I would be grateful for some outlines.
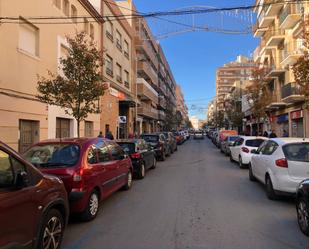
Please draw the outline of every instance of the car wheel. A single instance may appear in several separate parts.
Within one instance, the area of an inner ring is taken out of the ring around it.
[[[39,234],[38,241],[38,249],[58,249],[60,248],[63,237],[64,229],[64,219],[60,212],[55,209],[51,209],[44,218]]]
[[[268,199],[272,200],[276,200],[277,198],[277,196],[273,188],[273,185],[270,177],[267,175],[265,180],[265,184],[266,194],[268,198]]]
[[[156,167],[157,162],[155,156],[153,159],[153,167],[152,165],[151,169],[155,169]]]
[[[256,181],[256,179],[252,171],[252,167],[250,162],[249,164],[249,180],[252,181]]]
[[[242,157],[240,155],[239,158],[239,168],[242,169],[246,168],[242,161]]]
[[[140,167],[137,177],[139,179],[143,179],[145,176],[145,165],[143,161],[140,166]]]
[[[82,214],[81,216],[83,221],[90,221],[94,219],[97,215],[99,208],[99,195],[97,191],[95,189],[91,194],[88,201],[86,208]]]
[[[132,186],[132,173],[130,169],[127,175],[127,179],[126,183],[123,187],[123,190],[129,190]]]
[[[307,236],[309,236],[309,207],[307,201],[303,198],[301,198],[297,200],[296,208],[297,206],[297,218],[299,227],[302,232]]]

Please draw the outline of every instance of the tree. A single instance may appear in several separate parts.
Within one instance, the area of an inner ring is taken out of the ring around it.
[[[224,121],[224,112],[222,111],[217,111],[214,116],[214,123],[217,129],[218,128],[223,128],[225,124]]]
[[[183,123],[183,119],[182,115],[180,111],[176,111],[176,123],[177,129],[179,129]]]
[[[56,75],[49,71],[48,73],[49,79],[39,76],[37,89],[39,93],[37,97],[42,102],[52,105],[56,105],[64,108],[66,114],[72,115],[77,120],[77,129],[78,137],[80,137],[80,122],[86,119],[89,113],[100,113],[99,99],[104,93],[104,89],[102,84],[103,79],[100,73],[100,69],[102,65],[102,61],[101,52],[97,49],[96,45],[92,40],[88,40],[85,33],[77,33],[74,38],[67,37],[68,45],[69,45],[67,58],[60,58],[60,68],[63,75]]]
[[[267,76],[269,70],[266,66],[262,66],[258,68],[257,68],[252,71],[252,78],[253,78],[250,84],[246,89],[248,93],[247,95],[247,99],[249,103],[252,114],[256,119],[257,121],[257,131],[259,134],[259,124],[262,118],[266,117],[266,108],[270,103],[272,99],[272,97],[268,88],[269,79]]]
[[[240,131],[243,123],[244,114],[241,109],[241,103],[240,96],[234,95],[232,95],[229,99],[226,104],[226,112],[227,118],[232,129],[235,128],[237,128],[239,132]]]
[[[177,124],[176,119],[176,114],[175,110],[174,105],[171,100],[170,98],[166,98],[166,108],[165,112],[166,116],[165,123],[165,130],[170,131],[174,129]]]
[[[308,14],[307,18],[304,18],[303,23],[303,41],[304,47],[305,47],[303,56],[301,56],[293,67],[292,69],[294,74],[296,84],[301,88],[301,92],[303,92],[305,97],[305,106],[309,111],[309,52],[308,54],[309,48],[309,16]]]

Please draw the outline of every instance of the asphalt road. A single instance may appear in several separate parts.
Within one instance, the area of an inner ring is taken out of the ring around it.
[[[298,229],[296,218],[295,206],[292,200],[271,201],[266,198],[263,188],[260,184],[249,182],[248,177],[248,171],[238,169],[237,164],[233,164],[214,147],[209,140],[192,140],[181,146],[178,151],[164,162],[160,162],[155,170],[148,171],[145,180],[135,181],[132,189],[127,192],[119,191],[104,202],[96,219],[89,223],[71,222],[66,232],[62,248],[67,249],[205,249],[292,249],[309,248],[309,238],[305,237]]]

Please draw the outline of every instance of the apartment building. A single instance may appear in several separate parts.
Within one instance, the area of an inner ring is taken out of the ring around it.
[[[216,110],[216,99],[211,100],[208,104],[208,106],[206,116],[207,121],[209,125],[213,125],[214,123],[215,116]]]
[[[176,100],[177,112],[178,110],[181,114],[183,122],[183,126],[187,120],[188,122],[188,108],[185,102],[182,90],[180,85],[177,85],[176,88]]]
[[[122,15],[120,8],[113,1],[101,1],[103,14],[106,18],[104,23],[103,36],[104,52],[104,68],[103,73],[104,81],[108,84],[109,89],[104,95],[101,100],[101,106],[103,111],[101,114],[101,130],[105,135],[109,130],[116,138],[126,138],[129,134],[134,132],[136,119],[136,59],[134,45],[134,33],[131,26],[127,20],[114,18],[110,16],[117,16]]]
[[[74,36],[77,31],[84,31],[88,34],[88,38],[96,41],[101,50],[101,20],[97,18],[100,14],[85,0],[30,0],[26,1],[10,0],[0,0],[0,16],[7,16],[18,17],[19,20],[9,24],[5,23],[0,23],[0,139],[21,152],[34,143],[43,139],[61,137],[71,137],[77,135],[77,125],[72,116],[66,114],[64,110],[56,106],[49,106],[40,102],[36,99],[37,91],[37,75],[48,77],[48,70],[55,74],[61,73],[58,60],[67,53],[68,45],[66,41],[66,36]],[[89,115],[86,121],[81,124],[81,135],[92,136],[99,132],[100,126],[100,115]],[[45,16],[62,17],[62,20],[34,20],[29,17]],[[82,20],[78,20],[76,16],[85,16]]]
[[[272,4],[274,1],[269,1],[257,0],[259,7],[255,9],[258,17],[257,22],[253,30],[255,37],[260,37],[261,41],[259,45],[254,52],[254,61],[258,63],[261,67],[266,67],[269,71],[268,75],[269,79],[268,87],[271,94],[271,103],[267,106],[268,118],[267,123],[269,128],[275,131],[278,136],[282,136],[285,129],[291,137],[309,137],[309,116],[308,111],[304,107],[304,97],[301,92],[299,86],[295,84],[292,67],[300,56],[303,55],[304,49],[302,37],[303,26],[302,21],[308,14],[308,3],[300,1],[286,3],[283,1],[275,1],[276,3]]]
[[[244,56],[238,56],[236,60],[226,64],[218,69],[216,73],[216,86],[217,108],[218,111],[224,111],[224,103],[225,97],[230,91],[235,81],[240,81],[249,80],[252,74],[252,70],[253,70],[255,66],[252,60]]]
[[[167,113],[170,113],[170,109],[174,114],[176,111],[176,97],[175,93],[176,87],[176,82],[174,78],[161,46],[156,41],[147,22],[144,18],[136,18],[127,20],[133,28],[135,32],[134,37],[137,68],[137,95],[138,99],[137,116],[137,133],[147,133],[166,129],[166,124],[171,121],[167,119]],[[129,1],[118,1],[116,2],[123,14],[128,15],[135,13],[136,15],[136,9],[132,2],[128,0]]]

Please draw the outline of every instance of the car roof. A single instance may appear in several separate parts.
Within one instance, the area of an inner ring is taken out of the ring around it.
[[[251,139],[249,140],[254,139],[259,139],[268,140],[268,138],[261,136],[238,136],[246,140],[248,140]]]
[[[282,145],[292,143],[297,143],[308,142],[309,144],[309,139],[303,138],[287,137],[281,137],[279,138],[272,138],[269,140],[275,141],[278,145]]]
[[[85,137],[81,137],[83,138],[65,138],[51,139],[43,140],[37,143],[36,142],[36,146],[38,144],[58,143],[61,143],[59,144],[66,143],[72,143],[82,145],[86,145],[93,142],[98,140],[109,141],[108,139],[95,137],[91,138]]]
[[[135,143],[141,141],[145,141],[142,139],[119,139],[115,141],[118,143]]]

